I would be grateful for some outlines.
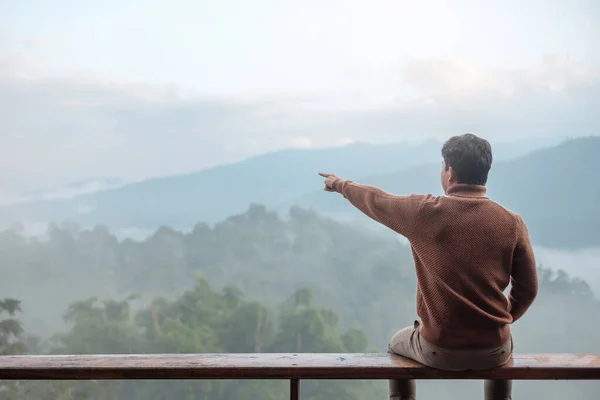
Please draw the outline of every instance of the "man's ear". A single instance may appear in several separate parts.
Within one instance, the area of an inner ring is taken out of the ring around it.
[[[455,172],[451,166],[450,166],[448,170],[448,179],[450,184],[453,184],[457,182],[457,176]]]

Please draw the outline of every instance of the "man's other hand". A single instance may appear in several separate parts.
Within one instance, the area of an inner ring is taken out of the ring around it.
[[[339,179],[340,178],[336,175],[334,174],[322,173],[320,171],[319,175],[326,178],[324,190],[329,192],[333,192],[335,191],[333,188],[333,184],[335,180]]]

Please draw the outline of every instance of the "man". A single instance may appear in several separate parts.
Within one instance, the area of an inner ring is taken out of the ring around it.
[[[522,317],[537,295],[537,281],[536,264],[527,228],[521,217],[487,198],[485,185],[492,162],[492,154],[489,142],[472,134],[451,137],[442,147],[441,183],[446,196],[418,195],[396,196],[375,187],[355,183],[331,174],[319,173],[326,178],[325,191],[340,193],[357,208],[371,218],[404,236],[410,241],[415,263],[417,279],[417,313],[421,320],[395,334],[389,344],[389,352],[409,358],[427,366],[444,370],[488,369],[503,365],[511,359],[513,347],[510,325]],[[486,381],[484,386],[485,398],[489,400],[511,399],[512,382],[508,381]],[[415,399],[416,392],[414,380],[404,381],[390,381],[390,399]],[[512,287],[508,299],[503,293],[510,283]]]

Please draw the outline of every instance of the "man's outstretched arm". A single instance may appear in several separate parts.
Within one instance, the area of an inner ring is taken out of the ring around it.
[[[519,216],[519,222],[517,242],[514,252],[511,276],[511,289],[509,297],[509,311],[513,318],[513,323],[522,317],[532,304],[536,297],[538,292],[538,283],[536,263],[527,227]]]
[[[325,185],[325,190],[342,194],[352,205],[374,220],[384,225],[406,237],[410,236],[416,223],[419,211],[427,196],[421,195],[397,196],[376,187],[358,184],[351,181],[342,179],[332,174],[319,173],[326,178]]]

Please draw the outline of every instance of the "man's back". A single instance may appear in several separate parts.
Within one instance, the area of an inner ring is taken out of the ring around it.
[[[417,311],[422,320],[422,333],[425,340],[444,348],[491,348],[506,342],[510,337],[509,324],[521,315],[511,315],[509,302],[503,293],[510,283],[514,265],[518,277],[521,270],[522,287],[517,284],[518,293],[512,293],[520,303],[528,303],[533,300],[537,291],[537,280],[535,274],[535,263],[524,223],[520,217],[485,197],[485,188],[480,186],[456,185],[447,190],[448,197],[415,196],[415,201],[423,201],[409,237],[413,250],[418,280]],[[521,263],[523,252],[520,248],[526,248],[526,266]],[[520,265],[515,265],[513,261],[519,261]]]
[[[537,295],[537,277],[535,260],[526,226],[520,217],[485,197],[485,186],[455,184],[447,190],[447,196],[418,195],[396,196],[374,187],[337,178],[332,184],[332,189],[342,194],[356,207],[370,217],[405,236],[411,243],[417,275],[417,312],[422,321],[421,332],[424,338],[432,344],[449,349],[474,348],[490,348],[501,345],[510,339],[510,324],[522,316]],[[508,300],[503,293],[510,282],[512,287]]]

